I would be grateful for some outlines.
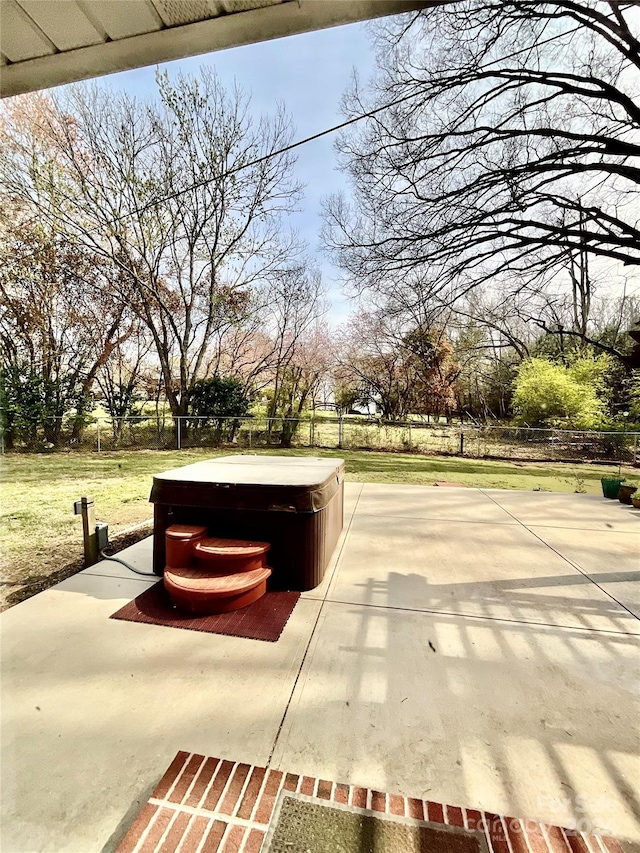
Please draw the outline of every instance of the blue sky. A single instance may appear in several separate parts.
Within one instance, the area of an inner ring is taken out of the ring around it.
[[[374,57],[364,24],[353,24],[218,52],[163,64],[170,74],[181,71],[195,74],[202,65],[213,66],[222,80],[231,84],[235,79],[250,96],[255,113],[272,112],[278,100],[283,102],[294,120],[296,140],[311,135],[341,121],[340,100],[355,67],[362,80],[368,79],[374,72]],[[298,148],[296,176],[306,187],[300,212],[291,217],[290,224],[298,230],[318,259],[330,291],[332,306],[330,320],[334,323],[344,319],[350,311],[348,301],[342,296],[341,273],[319,251],[320,200],[324,195],[345,187],[344,177],[337,171],[333,134]],[[121,88],[140,95],[155,91],[155,68],[144,68],[112,75],[99,81],[100,85]]]

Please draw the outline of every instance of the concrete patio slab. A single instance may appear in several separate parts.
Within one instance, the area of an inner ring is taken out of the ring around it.
[[[449,489],[438,487],[411,485],[394,485],[371,483],[365,483],[357,506],[359,515],[373,515],[386,518],[408,518],[435,519],[470,522],[484,522],[512,524],[517,522],[509,513],[498,506],[493,500],[478,489]]]
[[[320,601],[299,601],[278,643],[252,642],[238,638],[109,620],[109,616],[148,585],[144,580],[128,580],[85,574],[72,578],[2,614],[3,759],[1,846],[3,853],[25,853],[33,851],[100,851],[126,817],[130,818],[182,743],[191,751],[232,754],[240,761],[266,763],[320,606]]]
[[[586,495],[482,489],[484,494],[526,526],[541,526],[581,529],[605,530],[640,533],[640,512],[615,500],[608,500],[596,495]]]
[[[344,482],[344,509],[345,521],[352,515],[357,505],[363,489],[363,484],[358,483]]]
[[[97,599],[101,599],[109,601],[121,601],[125,603],[143,592],[156,582],[152,578],[147,579],[129,573],[129,577],[122,577],[118,575],[100,574],[94,574],[87,572],[81,572],[56,585],[53,589],[63,592],[71,592]]]
[[[640,852],[639,718],[640,621],[614,600],[637,602],[633,545],[639,528],[625,506],[589,496],[347,484],[344,531],[322,585],[302,596],[277,644],[113,620],[107,617],[154,582],[105,561],[8,610],[1,615],[3,705],[1,850],[5,853],[110,853],[177,751],[182,750],[296,772],[564,825],[582,817],[632,843],[627,849]],[[143,570],[151,570],[150,538],[120,555]]]
[[[152,572],[153,537],[147,537],[126,549],[126,553],[114,555],[123,558],[136,569],[146,572]],[[80,575],[84,575],[131,579],[138,579],[144,581],[154,582],[154,578],[135,574],[119,562],[102,560],[94,565],[82,571]]]
[[[597,826],[614,828],[619,835],[639,839],[637,785],[640,774],[637,731],[640,646],[635,637],[502,623],[326,602],[274,752],[272,766],[296,773],[300,772],[461,805],[468,804],[497,813],[523,815],[568,826],[584,815]]]
[[[588,538],[579,530],[535,526],[532,531],[544,542],[580,568],[590,579],[640,618],[640,539],[636,534],[605,531],[590,531]]]
[[[640,633],[640,622],[574,567],[522,526],[395,518],[391,526],[381,528],[379,517],[356,514],[328,593],[328,600],[426,611],[436,611],[563,626]]]

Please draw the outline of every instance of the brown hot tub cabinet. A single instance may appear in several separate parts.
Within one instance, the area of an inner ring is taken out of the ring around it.
[[[154,476],[150,499],[154,504],[154,572],[162,576],[165,566],[165,530],[172,524],[205,525],[210,536],[232,539],[259,540],[270,543],[269,563],[273,570],[270,587],[303,591],[313,588],[321,582],[343,526],[344,460],[327,458],[233,455],[195,463]]]

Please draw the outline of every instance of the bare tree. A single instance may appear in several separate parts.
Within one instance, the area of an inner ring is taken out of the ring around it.
[[[374,402],[385,420],[400,420],[410,414],[449,415],[456,406],[454,384],[460,370],[452,356],[452,348],[442,328],[423,326],[408,327],[396,318],[392,318],[383,312],[358,311],[351,319],[343,331],[336,377],[340,387],[353,390],[353,397],[361,402]]]
[[[77,86],[44,106],[36,118],[37,128],[20,132],[7,120],[2,131],[7,153],[1,164],[5,193],[32,207],[35,217],[53,222],[93,251],[117,265],[127,289],[128,301],[153,337],[171,412],[186,414],[190,387],[206,370],[212,347],[227,331],[242,324],[253,307],[252,289],[267,286],[272,276],[297,249],[295,238],[283,237],[280,215],[294,204],[299,192],[291,177],[292,155],[277,152],[290,141],[291,125],[282,108],[271,118],[251,118],[248,98],[238,90],[225,91],[214,73],[203,68],[197,77],[179,77],[173,84],[166,75],[158,75],[158,99],[150,104],[97,86]],[[33,138],[45,137],[47,147],[34,151]]]
[[[380,71],[369,93],[356,82],[344,100],[347,114],[352,117],[388,105],[343,134],[339,144],[343,166],[352,183],[353,203],[338,195],[326,200],[324,240],[335,258],[348,273],[357,291],[387,296],[391,305],[403,293],[405,303],[430,301],[431,305],[465,307],[470,292],[486,283],[525,293],[564,273],[564,287],[573,292],[578,313],[571,321],[571,331],[589,338],[586,317],[590,308],[588,270],[606,261],[635,270],[640,263],[640,231],[637,226],[640,143],[640,105],[636,102],[640,77],[639,9],[635,3],[612,0],[462,0],[374,25]]]
[[[290,445],[298,425],[297,421],[307,404],[312,400],[322,378],[329,368],[331,357],[331,345],[323,323],[328,307],[325,288],[319,271],[308,261],[294,267],[283,269],[274,280],[270,294],[269,305],[265,310],[265,332],[272,344],[264,351],[263,383],[271,390],[266,414],[270,419],[283,418],[281,441],[284,446]],[[274,422],[270,421],[269,432]]]
[[[88,411],[92,408],[91,393],[96,377],[111,357],[113,352],[130,337],[135,321],[121,296],[121,271],[103,257],[41,223],[27,222],[19,207],[0,216],[0,350],[3,364],[5,393],[18,392],[21,386],[31,385],[27,398],[14,401],[23,412],[30,408],[31,441],[42,431],[47,442],[59,444],[65,415],[72,420],[71,439],[79,439]]]
[[[105,408],[111,419],[111,424],[114,441],[118,444],[122,439],[126,420],[141,414],[140,403],[146,399],[143,392],[145,384],[145,359],[148,355],[153,343],[145,327],[137,320],[127,341],[120,342],[106,362],[101,367],[97,373],[96,380]]]
[[[455,326],[447,329],[454,339],[454,357],[459,366],[459,372],[455,384],[461,415],[486,421],[498,419],[504,420],[509,416],[516,368],[528,351],[523,351],[523,345],[520,341],[516,350],[510,339],[498,331],[486,314],[480,319],[458,317]]]

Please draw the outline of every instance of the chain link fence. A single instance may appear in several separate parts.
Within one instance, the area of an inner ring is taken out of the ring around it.
[[[508,459],[516,461],[595,461],[637,464],[640,433],[543,429],[509,426],[477,426],[419,421],[387,422],[363,416],[332,417],[323,415],[297,419],[249,417],[245,418],[203,418],[160,415],[151,417],[131,417],[122,419],[96,418],[78,434],[71,421],[55,423],[55,429],[37,430],[29,439],[2,446],[3,452],[34,452],[82,450],[102,452],[139,449],[226,448],[247,449],[269,447],[287,447],[414,452],[427,455],[451,455],[478,458]]]

